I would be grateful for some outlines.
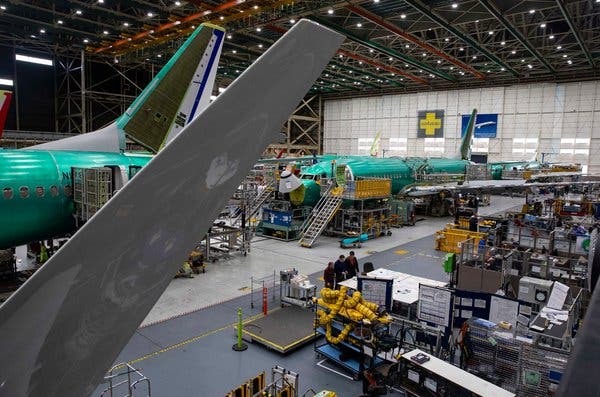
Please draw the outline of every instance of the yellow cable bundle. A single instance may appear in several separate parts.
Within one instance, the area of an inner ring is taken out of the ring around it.
[[[330,323],[328,323],[326,327],[326,338],[330,343],[337,344],[344,340],[352,330],[354,327],[353,323],[347,323],[344,328],[337,337],[333,337],[331,332],[332,328]]]

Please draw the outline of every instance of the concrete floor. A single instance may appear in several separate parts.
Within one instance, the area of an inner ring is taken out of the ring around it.
[[[327,389],[336,391],[340,396],[356,396],[361,394],[361,383],[352,381],[341,375],[329,371],[316,364],[332,367],[341,374],[343,370],[315,356],[312,343],[285,356],[258,345],[250,345],[246,352],[238,353],[230,349],[235,341],[233,328],[238,307],[243,309],[245,318],[260,316],[260,304],[250,308],[251,297],[248,291],[251,276],[259,277],[273,274],[284,268],[295,267],[318,283],[326,263],[347,250],[340,250],[337,239],[322,237],[313,249],[300,248],[296,243],[258,238],[252,245],[252,252],[246,257],[239,257],[207,266],[207,272],[192,279],[175,279],[120,355],[117,362],[129,361],[151,379],[153,396],[220,396],[264,369],[269,380],[269,369],[277,364],[300,373],[300,389],[302,393],[310,387],[317,391]],[[432,234],[444,226],[448,219],[429,218],[412,227],[395,229],[392,236],[369,241],[356,251],[361,266],[368,258],[376,267],[384,266],[390,269],[439,280],[447,280],[440,266],[444,254],[433,250]],[[479,209],[481,214],[490,214],[520,206],[524,200],[504,197],[494,197],[492,206]],[[279,310],[278,297],[269,295],[270,310]]]

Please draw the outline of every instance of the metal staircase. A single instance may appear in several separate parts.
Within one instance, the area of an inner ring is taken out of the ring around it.
[[[273,191],[273,187],[274,183],[272,182],[265,186],[264,190],[257,196],[254,199],[250,204],[250,208],[246,215],[248,219],[256,214],[262,207],[269,198],[270,198]]]
[[[332,184],[321,197],[321,198],[313,210],[312,214],[305,223],[303,229],[299,243],[302,247],[311,248],[315,241],[321,234],[334,215],[341,206],[342,202],[342,195],[343,189],[339,187],[334,188]]]

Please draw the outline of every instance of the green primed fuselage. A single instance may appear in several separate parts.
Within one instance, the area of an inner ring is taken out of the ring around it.
[[[125,170],[129,177],[149,162],[152,156],[148,155],[70,151],[6,150],[0,150],[0,250],[27,243],[64,235],[75,231],[74,208],[72,193],[71,167],[87,168],[94,167],[115,166]]]
[[[336,162],[336,166],[345,166],[351,173],[353,179],[362,178],[390,178],[392,194],[398,194],[405,186],[415,183],[414,175],[417,170],[427,174],[438,173],[459,174],[464,173],[467,165],[472,163],[467,160],[440,158],[376,158],[363,156],[341,159]],[[320,188],[317,182],[320,178],[331,178],[332,172],[336,172],[333,168],[330,161],[324,161],[302,170],[303,191],[295,196],[294,203],[311,206],[315,205],[320,195]]]

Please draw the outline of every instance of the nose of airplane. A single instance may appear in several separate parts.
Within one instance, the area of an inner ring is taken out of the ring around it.
[[[287,169],[282,172],[280,176],[279,187],[279,193],[289,193],[293,191],[302,186],[301,180],[294,175],[290,170]]]

